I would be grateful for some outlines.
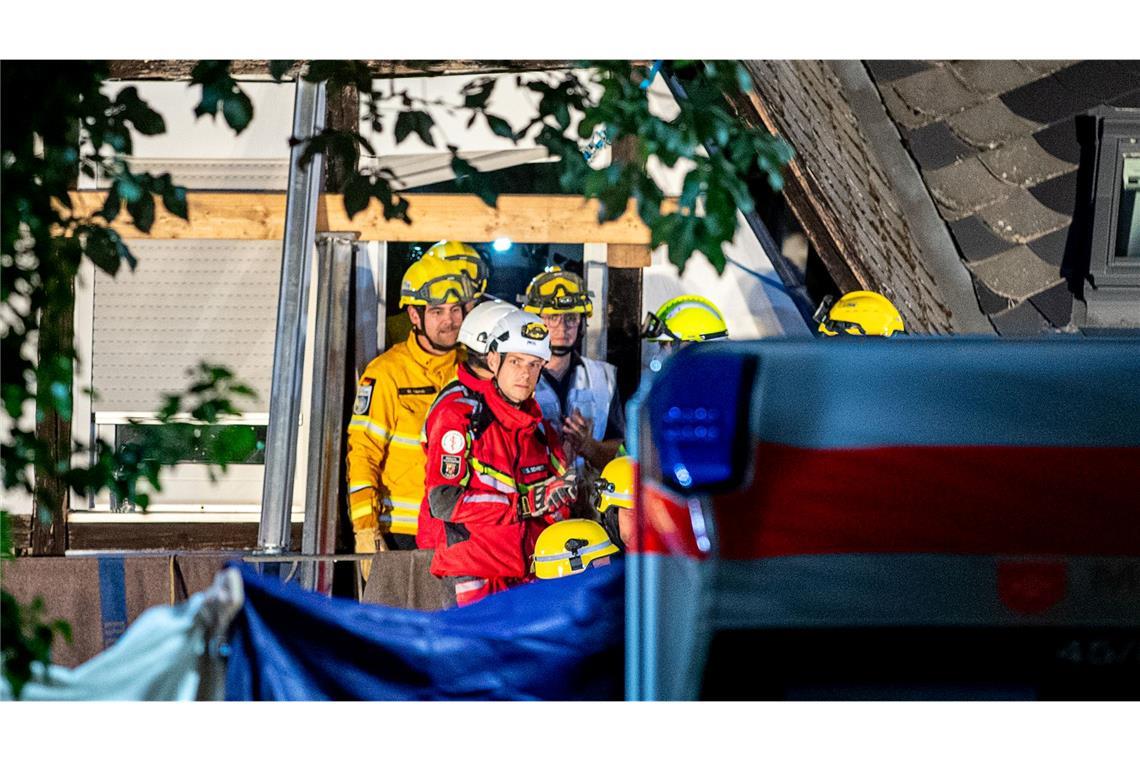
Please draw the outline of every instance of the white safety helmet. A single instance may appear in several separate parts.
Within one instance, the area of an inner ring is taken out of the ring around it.
[[[488,342],[487,352],[508,353],[520,353],[538,357],[548,362],[551,357],[549,330],[539,316],[515,309],[514,312],[501,317],[496,325]]]
[[[503,317],[511,313],[521,311],[516,306],[497,299],[490,299],[475,306],[466,316],[461,325],[458,336],[458,341],[477,354],[486,354],[488,350],[488,344],[494,328]]]

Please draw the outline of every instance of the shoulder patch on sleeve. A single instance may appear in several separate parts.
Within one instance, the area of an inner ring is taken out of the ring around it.
[[[359,415],[363,415],[368,413],[375,383],[375,378],[363,378],[359,384],[353,409],[353,413]]]
[[[462,459],[458,456],[452,455],[444,455],[441,457],[440,472],[441,476],[446,479],[457,479],[460,473]]]
[[[449,430],[442,436],[441,445],[443,451],[449,454],[457,454],[465,449],[466,443],[464,435],[459,430]]]

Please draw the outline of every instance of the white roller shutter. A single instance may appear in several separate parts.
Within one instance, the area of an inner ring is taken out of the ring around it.
[[[95,279],[92,364],[93,386],[98,394],[92,408],[96,412],[152,412],[161,405],[161,393],[183,391],[188,386],[186,371],[202,360],[227,366],[258,392],[259,401],[242,405],[244,412],[268,412],[282,245],[275,241],[171,241],[134,241],[130,246],[139,263],[134,273],[124,268],[114,279],[99,271]]]

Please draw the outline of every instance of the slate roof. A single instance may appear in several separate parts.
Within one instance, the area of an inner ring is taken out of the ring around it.
[[[1140,108],[1140,61],[968,61],[865,61],[866,68],[917,167],[972,279],[979,304],[999,334],[1013,335],[1072,329],[1072,297],[1059,271],[1076,202],[1077,170],[1080,156],[1075,117],[1101,104]]]

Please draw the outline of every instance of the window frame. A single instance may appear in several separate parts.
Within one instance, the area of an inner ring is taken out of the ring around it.
[[[1124,157],[1140,156],[1140,109],[1119,109],[1103,107],[1093,111],[1099,122],[1093,198],[1093,222],[1090,265],[1089,271],[1098,287],[1123,288],[1137,288],[1136,297],[1140,306],[1140,257],[1119,257],[1115,255],[1122,196]]]

